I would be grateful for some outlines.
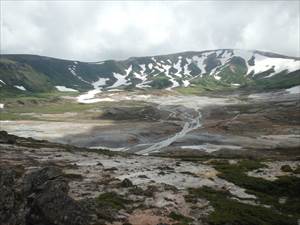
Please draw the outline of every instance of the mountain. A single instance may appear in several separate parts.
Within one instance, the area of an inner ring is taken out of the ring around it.
[[[5,91],[13,90],[19,92],[43,92],[58,89],[62,91],[66,90],[73,91],[84,91],[96,88],[110,89],[121,88],[129,89],[138,88],[145,88],[168,89],[188,87],[191,89],[199,89],[210,90],[226,88],[234,88],[243,86],[261,88],[285,88],[300,84],[300,58],[285,56],[273,53],[254,50],[220,49],[195,52],[185,52],[173,54],[145,57],[132,57],[126,60],[117,61],[115,60],[109,60],[98,62],[85,62],[66,60],[34,55],[1,55],[0,62],[0,90]]]

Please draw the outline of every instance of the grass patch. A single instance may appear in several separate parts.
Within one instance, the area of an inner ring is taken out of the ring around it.
[[[0,121],[3,120],[1,121],[6,120],[36,120],[36,118],[29,115],[23,115],[12,113],[1,112],[0,115]]]
[[[239,202],[230,198],[232,197],[230,193],[226,191],[217,191],[212,189],[208,187],[203,187],[196,189],[190,189],[188,197],[186,196],[187,201],[192,201],[196,198],[204,198],[210,201],[211,205],[214,207],[214,211],[209,215],[207,219],[209,224],[214,225],[223,225],[225,224],[236,225],[293,225],[297,224],[296,218],[291,218],[285,215],[281,214],[274,210],[260,206],[254,206]]]
[[[191,81],[191,85],[188,87],[179,87],[175,89],[180,93],[186,95],[195,94],[200,94],[211,93],[221,91],[225,91],[237,89],[235,88],[237,87],[233,87],[229,84],[225,82],[216,80],[215,78],[210,76],[205,76],[207,77],[197,78]]]
[[[187,225],[191,223],[192,221],[193,223],[193,219],[190,218],[182,215],[180,214],[174,213],[176,212],[171,212],[169,215],[169,217],[176,221],[180,222],[175,225]]]
[[[257,161],[251,160],[243,160],[236,164],[230,164],[225,161],[214,165],[215,169],[221,172],[218,176],[241,187],[245,188],[247,193],[256,195],[262,204],[271,205],[273,209],[278,211],[283,214],[287,215],[291,215],[295,217],[300,217],[300,178],[292,176],[284,176],[278,177],[278,179],[274,181],[269,181],[262,178],[252,177],[245,174],[249,171],[265,167],[265,165]],[[281,204],[277,201],[282,197],[287,197],[286,203]]]
[[[97,203],[102,206],[104,206],[102,205],[113,207],[111,208],[119,210],[121,209],[125,209],[127,204],[131,203],[131,201],[123,198],[123,197],[114,192],[109,192],[101,194],[97,197]]]

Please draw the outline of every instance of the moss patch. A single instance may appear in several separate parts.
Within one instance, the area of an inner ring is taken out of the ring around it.
[[[106,193],[100,194],[97,198],[97,203],[101,206],[106,205],[118,210],[123,209],[127,206],[125,205],[131,203],[131,201],[123,198],[123,197],[114,192],[108,192]]]
[[[296,218],[291,218],[285,215],[281,214],[274,210],[260,206],[249,205],[244,203],[239,202],[231,198],[232,197],[230,193],[226,191],[217,191],[207,187],[197,189],[190,189],[188,197],[186,196],[187,201],[192,201],[196,198],[204,198],[210,201],[211,205],[214,207],[214,211],[209,215],[207,219],[209,224],[216,225],[222,225],[226,224],[235,225],[287,225],[297,224]]]
[[[169,215],[169,217],[176,221],[177,221],[179,222],[175,225],[187,225],[191,223],[192,221],[193,223],[193,219],[182,215],[174,212],[171,212]]]
[[[218,176],[241,187],[245,188],[247,193],[257,195],[259,201],[263,204],[270,205],[272,209],[283,215],[290,215],[291,217],[298,218],[300,217],[300,178],[292,176],[280,176],[277,180],[273,181],[266,180],[262,178],[252,177],[247,175],[246,172],[266,166],[257,161],[251,160],[243,160],[236,164],[230,164],[225,161],[214,165],[215,169],[221,172]],[[283,204],[280,204],[278,200],[282,197],[286,197],[287,201]]]

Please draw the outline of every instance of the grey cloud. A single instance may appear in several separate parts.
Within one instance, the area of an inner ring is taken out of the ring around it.
[[[234,48],[266,50],[293,56],[299,56],[299,1],[227,1],[155,2],[142,2],[130,1],[126,2],[66,1],[61,2],[41,1],[37,2],[31,1],[2,1],[1,28],[1,53],[16,53],[37,54],[70,59],[75,59],[87,61],[97,61],[107,59],[122,59],[134,56],[138,56],[162,54],[192,50],[201,50],[221,48]]]

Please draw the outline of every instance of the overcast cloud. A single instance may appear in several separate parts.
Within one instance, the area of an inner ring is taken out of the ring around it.
[[[209,49],[226,48],[236,48],[266,50],[293,56],[299,56],[299,6],[299,1],[264,1],[260,2],[242,1],[224,1],[158,2],[116,1],[112,2],[82,1],[45,1],[41,2],[27,1],[1,1],[1,53],[17,53],[36,54],[69,59],[74,59],[86,61],[97,61],[107,59],[123,59],[133,56],[140,56],[164,54],[192,50],[196,51]]]

